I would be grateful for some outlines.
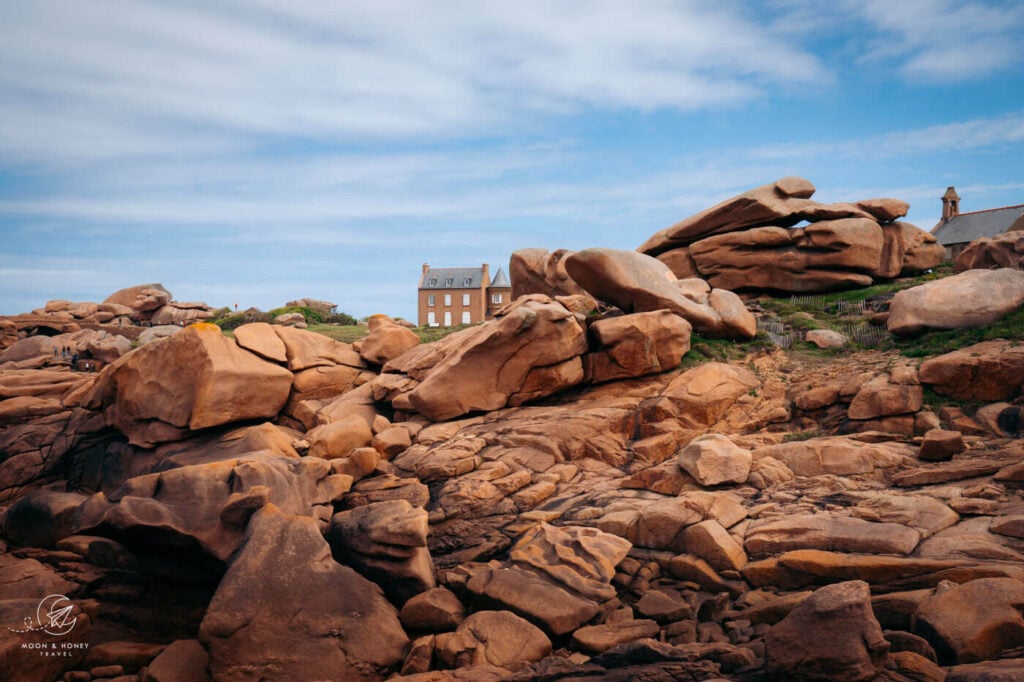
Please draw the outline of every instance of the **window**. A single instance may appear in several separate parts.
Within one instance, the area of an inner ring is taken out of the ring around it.
[[[465,306],[469,306],[470,304],[470,294],[467,293],[462,295],[462,305]]]
[[[433,327],[437,326],[436,318],[436,314],[433,312],[428,312],[427,321],[428,326]]]
[[[454,278],[446,278],[445,281],[445,286],[452,286],[454,282]]]
[[[503,301],[503,295],[499,293],[500,294],[492,294],[491,300],[492,304],[501,304]]]
[[[436,303],[436,299],[435,295],[428,295],[427,300],[427,305],[433,307]]]
[[[463,286],[472,286],[472,278],[468,277],[467,277],[463,279]]]
[[[449,294],[445,294],[444,297],[444,305],[447,306],[451,306],[451,295]]]
[[[430,278],[429,281],[429,285],[432,286],[436,286],[437,284],[437,279],[435,278]]]
[[[444,314],[444,327],[452,327],[452,315],[450,311],[446,311]]]
[[[467,325],[471,323],[471,319],[469,310],[462,312],[461,322],[463,325]]]

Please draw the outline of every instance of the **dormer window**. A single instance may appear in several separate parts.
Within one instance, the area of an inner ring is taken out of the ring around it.
[[[454,282],[453,278],[446,278],[445,282],[445,286],[452,286]]]
[[[465,277],[463,281],[463,285],[466,286],[471,286],[472,282],[472,278],[468,277]]]
[[[437,280],[436,278],[433,278],[429,279],[429,285],[434,286],[438,285],[437,284]]]

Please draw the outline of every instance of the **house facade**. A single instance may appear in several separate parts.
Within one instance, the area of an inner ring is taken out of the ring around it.
[[[423,326],[448,327],[480,323],[493,317],[495,312],[510,302],[511,286],[509,279],[501,268],[491,279],[488,263],[478,268],[438,268],[423,264],[418,290],[418,325]]]
[[[960,212],[960,197],[953,186],[949,186],[942,198],[942,218],[930,231],[946,249],[946,259],[955,259],[966,247],[970,242],[983,237],[992,237],[1011,230],[1024,230],[1024,204],[964,213]]]

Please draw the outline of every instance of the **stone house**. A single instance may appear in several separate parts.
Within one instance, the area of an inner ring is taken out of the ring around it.
[[[418,288],[418,322],[420,326],[446,327],[478,323],[492,318],[495,311],[509,303],[511,298],[511,283],[501,267],[492,279],[489,273],[489,266],[485,263],[479,268],[437,268],[425,263],[422,267],[422,272]]]
[[[946,258],[950,260],[955,259],[966,247],[970,242],[983,237],[991,237],[1013,230],[1024,230],[1024,204],[964,213],[960,212],[960,198],[954,187],[950,185],[942,197],[942,218],[930,231],[946,249]]]

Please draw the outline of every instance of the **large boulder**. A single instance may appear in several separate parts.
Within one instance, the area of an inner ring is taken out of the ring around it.
[[[1024,582],[1010,578],[984,578],[959,584],[942,583],[934,594],[923,602],[917,612],[917,631],[930,641],[942,664],[970,663],[998,657],[1003,650],[1019,648],[1024,641]]]
[[[258,512],[250,521],[244,542],[213,597],[200,628],[199,638],[210,654],[209,668],[215,680],[285,679],[382,680],[401,663],[409,640],[399,621],[396,609],[385,599],[379,587],[333,559],[328,545],[312,518],[292,516],[271,505]],[[282,623],[287,624],[287,634],[282,637]]]
[[[662,230],[651,237],[638,248],[641,253],[656,255],[674,248],[687,245],[707,236],[762,225],[772,224],[779,225],[795,224],[801,220],[800,212],[815,202],[806,201],[815,193],[815,186],[804,178],[786,177],[775,182],[751,190],[731,198]]]
[[[203,321],[211,318],[215,315],[213,309],[205,303],[199,302],[183,302],[171,301],[161,307],[154,312],[149,320],[155,325],[177,325],[181,326]]]
[[[707,303],[696,302],[679,287],[677,278],[664,263],[641,253],[600,248],[590,248],[572,254],[565,259],[566,270],[579,285],[597,299],[611,303],[628,313],[668,310],[687,320],[697,332],[711,336],[738,339],[750,339],[756,334],[756,320],[737,297],[729,292],[711,292]]]
[[[921,382],[929,386],[937,393],[963,400],[989,401],[1008,400],[1019,394],[1024,384],[1024,345],[1019,342],[995,340],[979,343],[927,360],[921,366],[918,373]]]
[[[173,295],[160,283],[151,283],[134,286],[119,290],[106,298],[103,303],[124,306],[131,309],[133,315],[141,319],[149,319],[153,312],[171,301]]]
[[[417,347],[384,366],[384,372],[404,374],[418,383],[393,398],[391,403],[397,408],[415,411],[433,421],[443,421],[474,411],[490,411],[509,405],[516,406],[578,384],[583,378],[583,367],[580,357],[587,348],[585,331],[576,317],[561,305],[543,296],[522,297],[502,311],[501,318],[452,334],[438,342]]]
[[[804,228],[763,227],[711,237],[691,245],[690,253],[700,273],[712,286],[732,290],[750,289],[797,293],[827,291],[870,284],[880,265],[884,241],[881,227],[872,220],[851,218],[815,223]]]
[[[198,550],[218,561],[226,561],[239,548],[248,522],[254,512],[271,503],[288,514],[326,519],[331,514],[331,504],[347,492],[351,484],[350,476],[334,474],[328,461],[312,457],[292,459],[258,451],[239,458],[188,466],[131,478],[114,494],[97,493],[82,503],[76,519],[79,532],[100,528],[120,537],[126,544],[152,550],[154,546],[166,549]]]
[[[420,338],[411,330],[398,324],[390,317],[381,314],[372,316],[368,319],[369,335],[357,342],[353,346],[364,360],[371,364],[380,366],[398,357],[412,348],[420,344]]]
[[[873,613],[868,584],[860,580],[824,586],[802,601],[765,635],[765,671],[779,679],[852,681],[872,680],[884,669],[890,645]]]
[[[365,576],[383,587],[392,601],[401,604],[413,596],[435,587],[433,565],[427,546],[428,519],[426,510],[411,506],[405,499],[370,503],[336,514],[332,518],[328,538],[334,556],[341,562],[358,570]]]
[[[712,486],[724,483],[744,483],[751,469],[752,457],[751,451],[737,446],[725,435],[714,433],[700,436],[689,443],[678,455],[679,466],[697,480],[701,485]]]
[[[547,636],[538,628],[519,616],[506,611],[478,611],[465,620],[454,633],[446,633],[438,636],[437,654],[443,664],[453,669],[480,664],[488,664],[507,670],[517,670],[542,659],[552,651],[552,645]]]
[[[944,330],[987,326],[1024,305],[1024,271],[1007,268],[995,270],[973,270],[897,292],[891,301],[887,327],[891,333],[906,336],[916,335],[929,330]]]
[[[525,295],[540,294],[552,297],[581,295],[586,293],[569,275],[565,267],[565,258],[572,253],[564,249],[549,252],[545,249],[532,248],[515,251],[510,258],[509,270],[513,300]]]
[[[990,237],[984,237],[973,241],[954,259],[954,272],[961,272],[974,269],[1010,268],[1024,270],[1024,230],[1014,230]]]
[[[691,325],[684,319],[666,310],[661,310],[600,320],[590,324],[589,331],[592,339],[591,352],[584,356],[586,374],[594,384],[617,379],[635,377],[676,369],[690,347]]]
[[[292,381],[291,372],[239,347],[233,340],[225,337],[216,325],[200,324],[188,327],[180,333],[145,345],[104,369],[88,402],[91,409],[104,410],[107,422],[122,431],[133,445],[150,447],[160,442],[182,439],[189,431],[238,421],[275,417],[287,401]]]

